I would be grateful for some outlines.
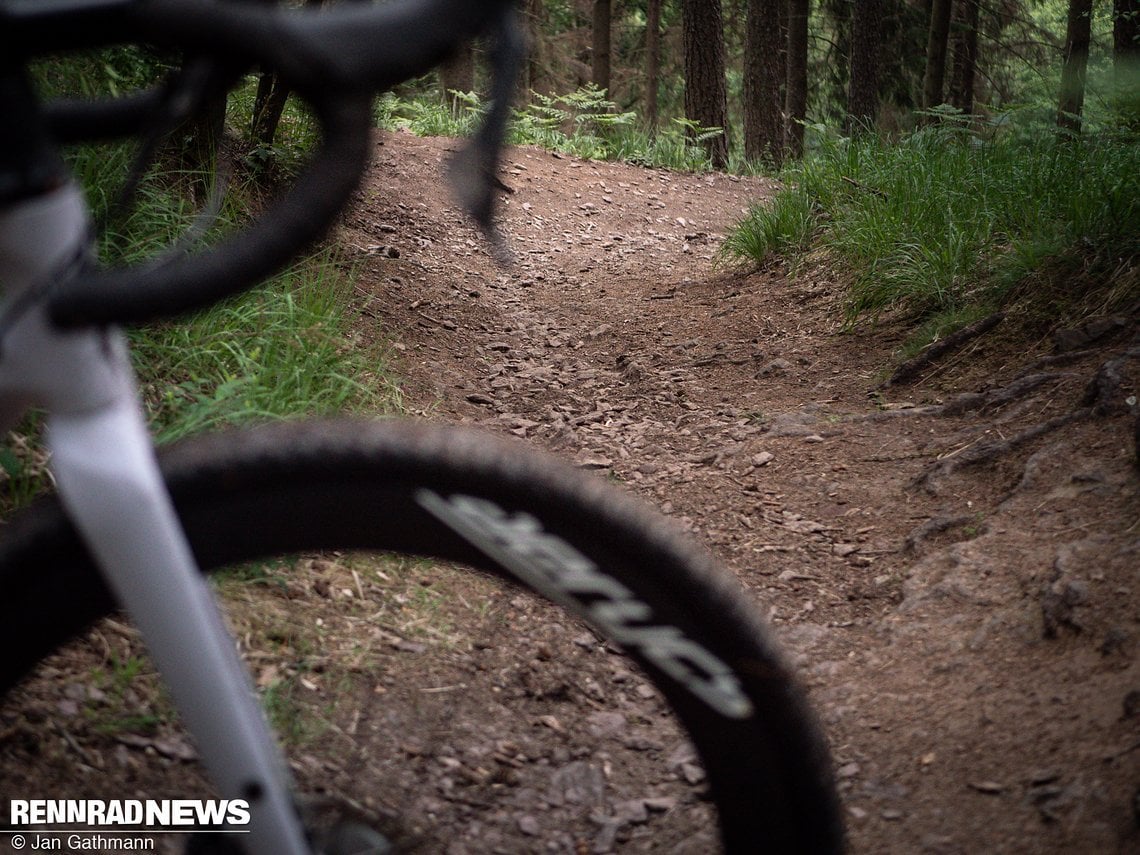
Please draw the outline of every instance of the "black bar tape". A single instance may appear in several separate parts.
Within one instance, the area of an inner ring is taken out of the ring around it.
[[[371,99],[363,95],[324,104],[319,114],[325,139],[316,157],[287,194],[276,201],[250,225],[212,248],[154,267],[97,270],[60,284],[47,300],[51,321],[64,328],[94,324],[141,323],[202,308],[247,289],[285,264],[322,237],[358,183],[370,153]]]

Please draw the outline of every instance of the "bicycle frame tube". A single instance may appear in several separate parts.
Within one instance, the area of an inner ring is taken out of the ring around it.
[[[116,330],[57,331],[49,324],[42,302],[35,300],[34,288],[80,267],[75,261],[89,251],[86,209],[77,188],[69,187],[13,205],[0,213],[0,282],[6,297],[0,317],[0,426],[11,426],[28,404],[46,407],[51,466],[64,504],[116,596],[138,626],[222,798],[248,801],[250,820],[247,850],[266,853],[305,853],[309,851],[291,799],[285,768],[236,649],[186,542],[156,463],[122,334]]]

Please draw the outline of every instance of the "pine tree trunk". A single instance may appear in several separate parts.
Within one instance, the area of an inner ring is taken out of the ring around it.
[[[1133,128],[1140,128],[1140,0],[1114,0],[1113,67],[1115,98],[1119,120],[1123,125]]]
[[[978,29],[980,4],[979,0],[958,0],[955,33],[953,41],[952,69],[949,99],[952,105],[966,114],[972,114],[978,45]]]
[[[1114,0],[1113,25],[1114,65],[1118,67],[1123,64],[1133,64],[1140,63],[1140,0]]]
[[[706,128],[715,127],[722,128],[725,132],[706,141],[705,145],[714,168],[722,169],[728,165],[727,124],[727,97],[725,75],[725,49],[721,0],[682,0],[683,52],[685,76],[685,116]]]
[[[755,161],[766,159],[777,165],[783,160],[783,132],[781,88],[785,79],[782,57],[787,56],[782,49],[779,9],[782,0],[748,0],[743,69],[744,145],[746,158]]]
[[[804,133],[803,122],[806,118],[807,90],[808,28],[810,0],[789,0],[788,21],[787,76],[785,111],[785,144],[787,157],[798,158],[803,156]]]
[[[943,103],[946,57],[952,4],[950,0],[933,0],[930,17],[923,88],[923,108],[929,110]]]
[[[1091,33],[1091,14],[1092,0],[1070,0],[1068,13],[1064,61],[1062,72],[1057,122],[1058,127],[1074,134],[1080,134],[1087,65]]]
[[[273,144],[280,121],[290,90],[276,73],[264,71],[260,74],[253,110],[250,133],[252,139],[260,145],[268,147]],[[305,0],[306,6],[320,6],[324,0]],[[273,4],[277,0],[259,0],[264,3]]]
[[[853,4],[844,0],[820,0],[817,4],[820,14],[821,26],[832,33],[831,39],[824,39],[825,53],[819,70],[824,74],[819,86],[825,93],[822,104],[832,106],[825,118],[846,128],[850,125],[848,106],[852,57]]]
[[[878,109],[878,93],[881,33],[881,0],[862,0],[855,4],[852,26],[850,74],[849,82],[846,133],[853,134],[870,129],[875,125]]]
[[[609,93],[611,86],[611,0],[593,0],[592,53],[592,82],[599,88]]]
[[[646,49],[646,119],[651,132],[655,132],[659,122],[659,114],[658,93],[660,73],[660,44],[661,0],[647,0]]]
[[[520,79],[516,97],[517,102],[523,104],[531,103],[531,91],[543,91],[547,83],[544,72],[546,67],[548,47],[542,33],[546,23],[546,8],[544,0],[527,0],[526,4],[521,4],[525,10],[524,25],[527,41],[527,58]]]
[[[252,119],[251,131],[254,142],[267,148],[272,146],[290,90],[276,74],[264,73],[259,78]]]
[[[468,42],[458,48],[452,57],[440,67],[439,72],[444,101],[449,104],[453,101],[452,91],[466,93],[474,91],[475,87],[475,64],[474,45]]]

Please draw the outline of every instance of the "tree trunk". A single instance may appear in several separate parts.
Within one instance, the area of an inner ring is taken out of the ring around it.
[[[290,90],[276,74],[263,72],[259,78],[252,119],[251,135],[254,142],[267,148],[273,144],[277,130]]]
[[[821,106],[827,111],[821,118],[846,128],[849,124],[848,102],[850,85],[852,35],[852,4],[843,0],[819,0],[815,5],[819,12],[819,27],[822,31],[832,33],[831,37],[823,40],[824,54],[821,62],[816,66],[821,76],[819,87],[824,95],[821,99]]]
[[[878,112],[878,93],[881,33],[881,0],[861,0],[855,4],[852,24],[851,55],[847,115],[845,129],[848,134],[853,134],[873,128]]]
[[[1091,14],[1092,0],[1070,0],[1068,13],[1066,37],[1057,122],[1058,128],[1078,135],[1081,130],[1081,120],[1091,32]]]
[[[1114,74],[1115,95],[1120,119],[1125,125],[1135,128],[1140,127],[1140,0],[1114,0],[1113,18]]]
[[[1114,65],[1140,62],[1140,0],[1114,0],[1113,23]]]
[[[704,142],[714,168],[722,169],[728,165],[727,124],[727,97],[725,75],[725,49],[721,0],[682,0],[683,54],[685,77],[685,111],[688,119],[698,122],[703,128],[720,127],[724,132]]]
[[[975,78],[977,63],[979,13],[980,5],[979,0],[959,0],[956,10],[957,14],[953,46],[952,71],[949,98],[951,104],[965,114],[972,114]]]
[[[783,132],[781,87],[785,79],[779,20],[779,8],[782,0],[748,0],[743,69],[744,155],[751,161],[767,159],[779,166],[783,156]]]
[[[929,110],[943,103],[943,99],[946,59],[952,5],[951,0],[933,0],[929,24],[923,91],[923,108]]]
[[[288,87],[274,72],[262,71],[259,77],[253,110],[250,133],[253,140],[260,145],[267,147],[272,145],[290,91]],[[319,6],[324,0],[305,0],[306,6]],[[277,0],[259,0],[263,3],[273,5]]]
[[[787,73],[785,112],[785,140],[786,154],[794,159],[803,156],[804,128],[803,123],[806,117],[807,93],[808,28],[810,0],[789,0],[788,22]]]
[[[660,44],[661,0],[647,0],[646,49],[646,117],[651,133],[656,131],[659,121],[658,93],[660,73]]]
[[[611,86],[611,0],[594,0],[593,7],[592,51],[592,82],[599,88],[609,93]]]
[[[474,91],[475,87],[475,63],[474,44],[467,42],[457,48],[454,54],[440,67],[439,71],[444,101],[449,104],[454,100],[450,94],[452,91],[466,93]]]

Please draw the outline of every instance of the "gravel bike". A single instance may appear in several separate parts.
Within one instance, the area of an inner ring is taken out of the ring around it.
[[[367,159],[372,95],[435,66],[460,42],[487,33],[494,44],[494,107],[452,170],[467,208],[493,237],[494,172],[521,43],[515,13],[507,0],[443,0],[337,5],[322,11],[213,0],[3,0],[0,8],[0,216],[0,421],[9,429],[29,405],[43,409],[56,491],[6,522],[0,552],[0,693],[9,691],[43,658],[103,616],[122,608],[138,627],[221,798],[246,800],[250,821],[241,836],[211,838],[205,849],[238,845],[255,854],[389,850],[390,842],[374,830],[314,842],[296,809],[285,766],[203,574],[235,562],[314,550],[365,549],[442,559],[491,573],[551,600],[621,647],[655,683],[692,739],[706,772],[728,852],[827,852],[841,850],[843,835],[827,749],[799,685],[736,582],[668,522],[615,488],[525,447],[462,429],[396,420],[280,423],[194,438],[156,452],[147,430],[120,328],[202,307],[251,286],[322,235],[354,189]],[[254,68],[274,69],[308,103],[323,130],[320,148],[291,190],[248,226],[202,250],[173,252],[139,266],[107,267],[94,262],[89,209],[57,152],[63,141],[138,135],[176,126],[211,96],[224,92]],[[125,43],[153,45],[184,57],[170,82],[151,91],[104,101],[39,103],[26,64],[41,54]]]

